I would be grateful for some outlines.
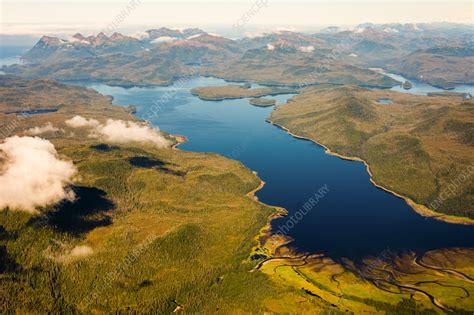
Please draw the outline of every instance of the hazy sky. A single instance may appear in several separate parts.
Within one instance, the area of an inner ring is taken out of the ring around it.
[[[172,1],[152,0],[131,0],[125,1],[103,0],[98,2],[91,0],[78,1],[40,0],[0,0],[1,16],[1,34],[22,34],[65,33],[77,31],[95,31],[108,28],[112,30],[129,31],[152,27],[166,26],[177,27],[202,27],[212,31],[227,28],[236,29],[233,25],[238,25],[242,32],[264,28],[268,29],[281,27],[304,31],[318,28],[325,25],[352,25],[365,22],[383,23],[390,22],[422,22],[443,21],[473,23],[474,12],[473,1],[454,0],[448,1],[409,1],[405,0],[391,1],[344,1],[300,0],[292,1],[270,0],[235,0],[231,1],[179,0]],[[127,10],[127,5],[133,7],[134,3],[136,8],[129,9],[126,14],[120,13]]]

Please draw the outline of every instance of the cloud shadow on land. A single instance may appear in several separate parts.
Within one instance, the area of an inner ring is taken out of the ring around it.
[[[113,222],[109,211],[115,208],[114,203],[107,198],[105,191],[93,187],[73,186],[76,196],[75,200],[63,202],[56,206],[53,211],[48,216],[48,224],[52,226],[59,231],[68,233],[77,236],[90,231],[98,227],[107,226]],[[42,220],[40,218],[33,220]]]
[[[102,144],[92,145],[91,144],[90,148],[97,151],[105,152],[108,152],[116,150],[120,149],[118,148],[120,147],[116,146],[100,143]]]
[[[129,158],[129,160],[130,164],[135,167],[154,169],[169,174],[182,177],[186,175],[186,172],[171,169],[165,166],[167,165],[171,165],[164,162],[158,159],[144,156],[136,156]]]
[[[6,246],[1,245],[0,248],[0,274],[1,274],[14,271],[14,270],[18,270],[20,267],[15,260],[11,257],[7,251]]]
[[[13,257],[9,254],[5,245],[0,245],[0,274],[10,272],[17,270],[20,270],[20,266]],[[6,241],[11,239],[15,239],[15,235],[11,235],[1,224],[0,226],[0,241]]]

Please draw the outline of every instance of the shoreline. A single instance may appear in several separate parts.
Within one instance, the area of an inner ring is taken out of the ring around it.
[[[392,74],[400,76],[404,78],[411,83],[420,83],[430,85],[436,88],[438,88],[444,91],[449,91],[455,89],[458,85],[474,86],[474,82],[453,81],[445,82],[449,85],[446,86],[440,85],[433,82],[422,80],[416,77],[410,76],[410,75],[387,69],[380,68],[376,67],[377,68],[369,68],[369,70],[391,77],[388,75]],[[403,82],[401,82],[402,86]]]
[[[253,98],[249,100],[249,104],[258,107],[268,107],[275,106],[276,104],[276,100],[272,99],[267,99],[263,97],[261,98]],[[259,103],[260,102],[262,103]]]
[[[171,134],[170,136],[176,140],[176,144],[175,142],[171,147],[171,149],[177,149],[178,146],[188,141],[188,138],[186,136],[175,134]]]
[[[243,165],[248,169],[260,180],[260,184],[254,189],[248,192],[246,196],[264,206],[274,208],[275,212],[270,214],[267,218],[266,224],[261,227],[258,232],[253,238],[256,243],[252,248],[247,258],[248,260],[252,261],[252,256],[260,254],[267,256],[263,261],[279,258],[280,255],[276,255],[278,249],[291,242],[291,239],[275,239],[271,237],[274,236],[271,224],[273,220],[286,216],[288,212],[286,209],[261,202],[255,194],[264,187],[266,183],[259,177],[257,172]],[[474,221],[468,218],[451,216],[436,212],[423,205],[417,203],[410,198],[402,195],[379,184],[373,179],[373,175],[370,169],[370,165],[364,160],[358,157],[345,156],[333,151],[323,144],[313,139],[295,134],[289,129],[272,121],[270,117],[265,121],[285,131],[294,138],[310,141],[324,149],[326,154],[331,155],[344,160],[362,162],[365,166],[366,170],[369,175],[370,182],[376,187],[397,197],[402,199],[417,213],[421,216],[452,224],[474,225]],[[189,140],[185,137],[180,135],[172,135],[177,141],[172,148],[179,150],[178,146]],[[288,253],[287,257],[294,257],[299,255]]]
[[[249,253],[247,259],[251,260],[251,257],[256,254],[263,254],[267,256],[263,261],[271,259],[279,258],[279,255],[275,256],[277,250],[292,241],[289,239],[272,239],[273,233],[271,223],[274,220],[286,216],[288,213],[287,209],[261,202],[255,194],[264,187],[266,183],[259,177],[257,172],[244,165],[243,166],[252,172],[258,179],[261,183],[255,188],[245,195],[263,206],[273,208],[274,212],[267,217],[266,224],[261,227],[258,232],[253,238],[256,244]],[[374,186],[402,199],[417,213],[423,217],[427,217],[453,224],[474,225],[474,221],[468,218],[451,216],[436,212],[423,205],[417,203],[411,199],[387,188],[375,182],[369,164],[364,160],[358,157],[345,156],[331,150],[325,145],[313,139],[295,134],[289,129],[272,121],[269,116],[265,121],[285,131],[294,138],[310,141],[324,149],[326,154],[334,156],[344,160],[361,162],[365,165],[370,181]],[[171,148],[177,150],[182,143],[189,141],[187,137],[173,133],[172,137],[177,141]],[[288,257],[295,257],[296,254],[289,253]],[[191,92],[195,96],[200,98],[198,95]]]
[[[237,96],[233,96],[211,97],[207,97],[192,90],[191,89],[191,94],[196,97],[203,101],[220,102],[228,100],[246,99],[249,98],[262,98],[270,96],[275,96],[287,94],[294,94],[296,95],[300,93],[299,91],[279,91],[266,93],[259,95],[242,96],[242,95]],[[257,106],[259,105],[255,105],[253,106]],[[269,105],[272,106],[274,105]]]
[[[245,194],[246,196],[252,200],[266,207],[274,208],[272,209],[276,210],[267,217],[266,224],[259,229],[259,233],[253,237],[255,241],[256,241],[257,245],[253,247],[250,253],[248,258],[257,253],[259,248],[266,250],[271,251],[271,248],[266,244],[266,240],[272,236],[272,231],[271,222],[275,219],[283,217],[287,215],[288,211],[284,208],[277,206],[270,205],[265,203],[261,202],[255,194],[264,187],[266,183],[259,177],[257,172],[253,170],[242,164],[243,166],[254,174],[260,182],[259,186]],[[176,150],[180,150],[178,146],[188,141],[188,137],[181,135],[174,134],[170,136],[172,136],[177,142],[171,146],[171,149]],[[280,240],[280,241],[277,247],[278,248],[284,245],[291,240]],[[267,238],[263,242],[260,238]],[[232,160],[235,161],[242,163],[237,160]]]
[[[259,177],[257,172],[250,169],[244,165],[248,169],[260,180],[259,186],[247,193],[246,196],[258,203],[266,207],[269,207],[275,209],[275,212],[270,214],[267,218],[266,224],[260,229],[258,234],[254,238],[257,244],[257,245],[253,247],[251,253],[250,251],[249,258],[253,255],[258,253],[259,247],[265,251],[273,251],[267,243],[268,239],[274,235],[272,232],[271,222],[276,219],[286,216],[289,212],[284,208],[280,207],[271,205],[261,202],[255,194],[264,187],[266,183]],[[288,240],[280,240],[279,244],[275,249],[289,242],[291,240],[287,239]],[[269,257],[272,257],[274,253],[267,253]],[[263,240],[261,239],[263,236]]]
[[[371,182],[374,186],[387,192],[392,194],[397,197],[402,199],[417,213],[422,216],[453,224],[470,225],[474,225],[474,220],[466,217],[458,217],[437,212],[421,204],[419,204],[410,198],[402,195],[379,184],[374,179],[369,164],[364,160],[358,157],[353,157],[345,156],[333,151],[323,144],[314,139],[294,134],[291,130],[274,122],[268,117],[267,122],[285,131],[290,135],[296,138],[310,141],[324,148],[326,154],[334,156],[344,160],[362,162],[365,166]]]
[[[339,86],[343,86],[348,84],[333,82],[320,82],[304,83],[302,86],[301,82],[285,83],[277,82],[273,82],[263,81],[251,79],[226,79],[226,77],[214,74],[211,75],[207,74],[201,74],[201,76],[206,77],[212,77],[220,79],[230,83],[256,83],[263,86],[268,87],[278,87],[299,88],[306,87],[323,85],[327,84]],[[396,84],[391,86],[385,85],[361,84],[353,84],[362,87],[368,87],[384,89],[391,89],[399,84]]]
[[[259,197],[255,196],[255,194],[264,187],[266,183],[259,177],[257,172],[252,170],[246,166],[242,164],[245,168],[249,169],[260,181],[260,185],[256,188],[246,194],[247,196],[262,205],[273,208],[276,210],[276,214],[271,214],[270,217],[277,215],[277,217],[287,216],[288,212],[285,208],[264,203],[257,198]]]

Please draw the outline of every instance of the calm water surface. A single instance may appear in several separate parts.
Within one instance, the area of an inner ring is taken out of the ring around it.
[[[10,46],[6,47],[0,47],[0,68],[5,65],[5,66],[9,66],[15,64],[22,64],[23,62],[20,58],[21,55],[29,49],[29,47],[23,47]]]
[[[440,92],[447,91],[442,89],[417,80],[412,78],[408,79],[402,76],[402,75],[384,72],[381,72],[384,74],[402,83],[408,80],[412,84],[412,88],[407,90],[400,86],[396,86],[390,89],[392,90],[404,93],[409,93],[419,95],[426,95],[431,92]],[[448,91],[452,92],[465,93],[469,93],[474,95],[474,85],[457,85],[452,89]]]
[[[323,186],[327,185],[329,193],[287,232],[294,239],[293,246],[303,251],[323,252],[334,257],[359,258],[369,254],[376,255],[387,249],[400,252],[409,250],[420,251],[451,247],[474,247],[474,227],[450,224],[422,217],[412,210],[403,200],[375,187],[369,180],[368,173],[362,163],[342,160],[326,154],[321,147],[311,142],[294,138],[281,129],[266,122],[273,108],[262,108],[249,105],[248,99],[230,100],[217,102],[203,101],[191,95],[190,91],[193,87],[224,85],[228,83],[220,79],[199,77],[180,85],[164,87],[126,88],[108,86],[103,84],[82,83],[102,93],[113,96],[115,104],[136,106],[138,117],[149,118],[150,108],[155,105],[158,111],[149,121],[167,132],[185,135],[190,140],[179,148],[186,150],[204,152],[215,152],[240,161],[253,170],[267,183],[257,194],[258,198],[265,203],[286,208],[292,216]],[[277,230],[288,222],[289,218],[285,217],[273,221],[273,228]],[[285,103],[292,95],[274,96],[278,104]]]

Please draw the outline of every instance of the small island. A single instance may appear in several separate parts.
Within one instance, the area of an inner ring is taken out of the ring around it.
[[[136,114],[137,113],[137,109],[136,106],[132,105],[128,105],[130,106],[125,107],[125,109],[128,113],[132,114]]]
[[[407,90],[411,89],[413,86],[411,82],[407,81],[405,81],[402,85],[403,88]]]
[[[472,97],[473,96],[469,93],[458,92],[446,91],[442,91],[440,92],[431,92],[427,93],[427,96],[436,97],[436,96],[447,97],[461,97],[465,100],[470,100]]]
[[[393,100],[389,98],[382,98],[378,100],[377,103],[383,105],[388,105],[393,104]]]
[[[241,85],[229,85],[223,86],[201,87],[196,88],[191,91],[193,95],[197,95],[200,99],[208,101],[220,101],[228,99],[236,99],[249,97],[253,97],[255,98],[265,96],[284,94],[298,93],[296,89],[288,88],[267,87],[263,88],[258,88],[252,89],[249,84],[245,84]]]
[[[276,100],[272,99],[264,98],[254,98],[249,100],[249,104],[260,107],[268,107],[273,106],[276,104]]]

